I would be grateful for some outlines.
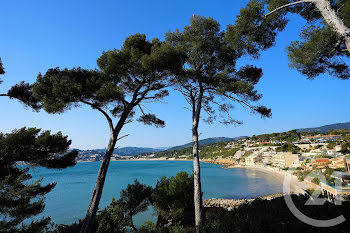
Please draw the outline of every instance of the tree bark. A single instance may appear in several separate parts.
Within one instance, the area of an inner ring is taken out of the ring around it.
[[[193,122],[192,134],[193,146],[193,158],[194,178],[194,196],[195,216],[195,220],[196,232],[199,232],[199,227],[201,223],[202,217],[202,203],[201,188],[200,167],[199,155],[198,142],[198,129],[197,131],[198,125],[198,123],[195,119]]]
[[[295,2],[294,2],[287,4],[281,6],[275,9],[268,13],[264,16],[263,21],[269,16],[274,13],[285,8],[295,5],[300,4],[306,3],[310,3],[314,4],[326,22],[344,41],[346,48],[346,49],[350,54],[350,30],[338,16],[336,11],[332,8],[329,0],[303,0]]]
[[[312,2],[314,3],[316,7],[320,12],[322,16],[327,23],[340,37],[344,39],[345,46],[349,53],[350,53],[350,30],[343,22],[338,16],[336,12],[331,6],[330,2],[327,0],[313,0]]]
[[[202,197],[201,180],[200,171],[199,150],[198,127],[199,123],[201,108],[201,104],[202,100],[203,92],[202,84],[200,84],[200,90],[196,105],[195,101],[192,101],[193,116],[192,119],[192,130],[193,152],[193,157],[194,179],[194,195],[195,217],[195,222],[196,232],[198,233],[202,220]]]
[[[115,128],[114,129],[111,121],[109,121],[110,127],[110,137],[109,141],[104,158],[100,166],[97,177],[95,185],[90,202],[80,233],[91,233],[94,227],[96,216],[96,214],[102,194],[104,184],[107,172],[111,157],[114,151],[116,143],[118,139],[118,136],[123,127],[128,116],[133,107],[131,104],[122,114]]]
[[[83,224],[82,228],[80,232],[83,233],[91,233],[94,227],[96,217],[96,213],[98,209],[99,203],[101,198],[107,172],[111,157],[114,151],[115,146],[117,139],[117,135],[113,132],[111,132],[111,133],[107,149],[102,162],[99,169],[95,185],[90,202]]]

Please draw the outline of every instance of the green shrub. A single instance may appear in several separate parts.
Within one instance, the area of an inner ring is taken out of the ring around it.
[[[320,179],[316,177],[312,179],[312,182],[318,185],[320,184]]]
[[[193,175],[189,176],[186,172],[180,172],[174,177],[169,178],[163,177],[157,182],[156,186],[153,191],[152,196],[152,204],[156,209],[163,219],[170,220],[174,223],[175,222],[182,221],[194,213],[194,198],[193,179]]]

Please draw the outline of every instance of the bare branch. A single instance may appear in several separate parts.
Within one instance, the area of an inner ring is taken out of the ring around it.
[[[114,131],[114,128],[112,119],[103,109],[96,105],[87,101],[81,100],[79,101],[90,106],[94,109],[96,109],[102,113],[106,118],[107,120],[111,131]]]
[[[267,17],[273,14],[278,11],[283,10],[281,9],[287,8],[294,5],[305,3],[314,3],[314,0],[299,0],[301,1],[294,2],[287,4],[286,4],[275,9],[271,11],[263,16],[262,23],[260,24],[263,24]]]
[[[144,116],[145,114],[141,106],[140,105],[139,103],[138,106],[141,111]]]
[[[121,139],[126,137],[130,135],[128,134],[123,136],[122,136],[117,139],[117,141],[121,140]]]
[[[192,110],[187,107],[182,107],[185,109],[191,112],[191,111]]]
[[[345,4],[343,4],[338,8],[336,13],[338,14],[341,8],[343,8]]]
[[[134,122],[131,120],[127,120],[129,121],[125,121],[124,125],[127,124]]]

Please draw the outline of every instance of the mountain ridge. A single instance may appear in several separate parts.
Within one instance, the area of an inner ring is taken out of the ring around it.
[[[128,147],[116,148],[113,153],[122,156],[133,156],[143,154],[148,154],[155,153],[163,151],[171,151],[178,150],[192,146],[192,142],[190,142],[185,144],[171,147],[150,148],[146,147]],[[321,133],[325,133],[332,129],[350,129],[350,122],[346,122],[344,123],[338,123],[320,126],[318,127],[303,128],[297,129],[296,128],[297,132],[301,132],[305,131],[310,132],[315,131]],[[203,146],[204,145],[208,145],[220,142],[227,142],[243,138],[247,138],[247,136],[240,136],[232,138],[226,137],[212,137],[200,140],[199,141],[199,145]],[[75,149],[81,154],[88,154],[90,155],[94,154],[98,154],[102,155],[105,153],[105,149],[99,149],[85,150]]]
[[[327,133],[329,130],[334,129],[349,129],[350,131],[350,122],[346,122],[344,123],[338,123],[326,125],[321,126],[317,127],[313,127],[307,128],[296,129],[298,133],[299,132],[316,132],[314,131],[321,133]]]

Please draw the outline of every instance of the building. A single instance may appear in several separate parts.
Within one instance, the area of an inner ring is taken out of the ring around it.
[[[275,155],[273,155],[273,165],[283,168],[287,168],[296,167],[300,166],[300,163],[298,154],[294,154],[287,152],[281,152],[283,153],[278,153]]]
[[[308,142],[312,141],[321,142],[334,141],[342,137],[340,136],[342,135],[316,135],[318,136],[314,136],[306,137],[299,141],[304,142]]]
[[[350,156],[345,156],[344,158],[344,162],[345,168],[347,172],[347,174],[348,172],[350,176]]]
[[[350,195],[350,187],[346,186],[334,186],[327,183],[321,181],[320,185],[322,192],[322,194],[326,197],[331,201],[341,200]]]
[[[238,160],[239,159],[243,156],[245,152],[240,150],[238,151],[237,151],[233,157],[233,158]]]
[[[312,162],[312,167],[320,168],[325,167],[329,164],[331,163],[329,158],[317,158],[313,161]]]
[[[253,154],[250,155],[246,157],[245,158],[245,165],[248,166],[253,166],[255,164],[256,158],[257,156]]]
[[[271,165],[273,162],[273,156],[276,155],[276,152],[270,151],[265,151],[267,152],[263,152],[262,155],[262,161],[264,165]]]
[[[339,168],[343,168],[345,167],[344,162],[344,158],[342,157],[338,157],[340,158],[334,158],[330,159],[331,164],[329,164],[329,168],[335,169]]]

